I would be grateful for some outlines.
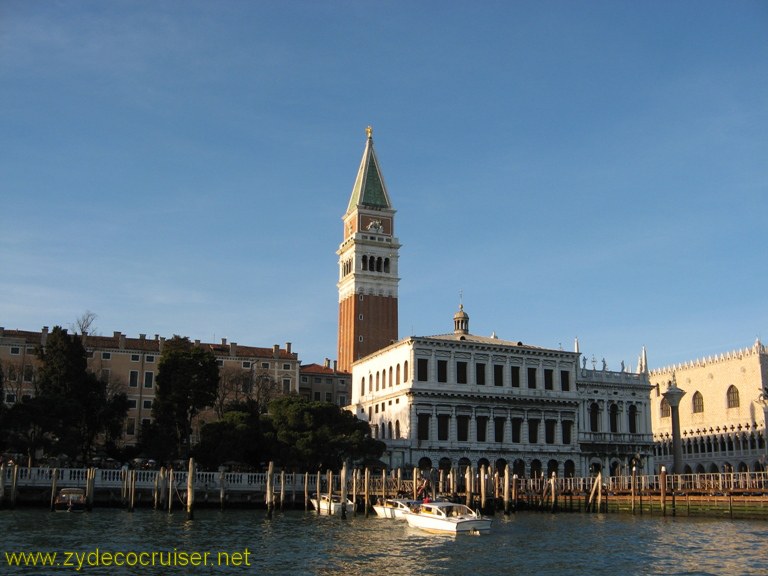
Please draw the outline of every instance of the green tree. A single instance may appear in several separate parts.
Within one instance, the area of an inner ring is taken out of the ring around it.
[[[295,395],[288,395],[274,400],[270,405],[269,415],[279,447],[278,461],[287,468],[310,470],[319,469],[339,469],[344,462],[358,463],[370,458],[379,459],[385,449],[384,443],[371,438],[368,423],[358,419],[351,413],[332,403],[311,401]]]
[[[191,432],[192,420],[203,408],[213,406],[216,400],[219,383],[219,372],[215,355],[210,351],[194,345],[186,338],[176,336],[166,342],[158,365],[157,388],[152,410],[158,432],[169,436],[175,445],[174,454],[157,453],[157,457],[166,459],[178,456],[186,458],[189,454],[189,439]]]
[[[51,451],[56,454],[66,454],[86,462],[90,457],[99,435],[106,432],[109,437],[119,436],[128,408],[128,402],[125,394],[108,395],[106,383],[100,380],[92,373],[87,371],[87,355],[80,336],[67,334],[67,330],[56,325],[48,336],[45,346],[38,349],[38,356],[42,363],[38,372],[36,401],[46,408],[45,416],[38,419],[41,435],[35,433],[33,437],[55,437],[55,441],[50,444]],[[38,406],[34,403],[23,410],[36,410]]]

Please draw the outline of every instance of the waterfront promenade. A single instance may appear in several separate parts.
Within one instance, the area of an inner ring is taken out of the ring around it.
[[[469,470],[461,475],[449,472],[398,469],[389,471],[352,470],[346,477],[346,492],[361,504],[374,502],[375,498],[414,495],[425,478],[430,479],[431,494],[447,494],[489,513],[499,511],[532,510],[588,512],[627,512],[639,514],[658,514],[768,517],[768,472],[727,473],[723,474],[645,475],[609,477],[535,478],[520,478],[483,470]],[[24,467],[15,465],[0,467],[0,507],[49,506],[54,492],[63,488],[79,487],[87,491],[92,506],[178,508],[186,507],[190,481],[188,470],[165,470],[99,469]],[[274,472],[271,477],[264,472],[195,471],[192,482],[195,506],[229,508],[266,507],[269,501],[276,507],[307,508],[309,499],[319,493],[342,492],[341,475],[328,471],[317,473]]]

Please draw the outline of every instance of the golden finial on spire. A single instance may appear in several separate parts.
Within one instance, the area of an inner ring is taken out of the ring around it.
[[[373,130],[371,126],[369,124],[366,129],[367,138],[370,139],[372,138],[372,134]]]

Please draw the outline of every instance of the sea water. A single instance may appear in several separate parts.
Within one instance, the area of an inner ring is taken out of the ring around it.
[[[351,515],[346,519],[298,511],[275,512],[270,520],[264,510],[196,510],[192,521],[181,511],[170,513],[147,510],[98,509],[90,513],[51,513],[38,509],[0,510],[0,574],[75,574],[98,575],[141,574],[232,574],[351,575],[520,574],[541,576],[574,574],[609,575],[768,575],[767,521],[635,516],[626,514],[528,513],[496,515],[490,535],[435,536],[409,527],[405,521]]]

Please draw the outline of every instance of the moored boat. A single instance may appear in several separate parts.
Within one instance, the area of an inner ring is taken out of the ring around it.
[[[385,518],[393,518],[402,519],[405,513],[411,510],[411,508],[415,507],[421,504],[421,500],[397,499],[385,499],[372,506],[378,517]]]
[[[457,534],[480,534],[490,532],[492,519],[482,516],[464,504],[440,501],[423,503],[414,511],[409,511],[403,514],[409,525],[430,532]]]
[[[341,514],[342,506],[346,504],[346,512],[350,513],[354,511],[354,504],[348,497],[344,503],[339,495],[334,494],[330,497],[326,494],[320,495],[320,502],[315,498],[310,499],[310,501],[315,510],[319,510],[321,514],[337,515]]]
[[[81,488],[63,488],[58,493],[54,501],[54,510],[58,512],[83,512],[86,508],[86,503],[85,490]]]

